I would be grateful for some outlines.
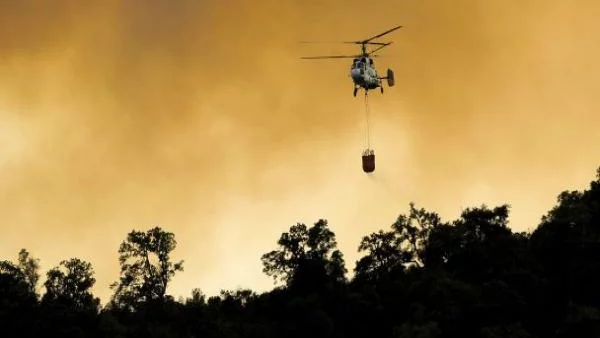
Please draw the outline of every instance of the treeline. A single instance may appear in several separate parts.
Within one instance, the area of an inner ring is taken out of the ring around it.
[[[297,224],[281,235],[274,250],[261,256],[265,272],[281,284],[271,291],[259,294],[249,290],[229,290],[208,298],[197,288],[186,300],[176,300],[165,293],[169,283],[183,268],[183,262],[174,260],[170,255],[176,246],[175,235],[158,227],[145,231],[131,231],[119,247],[120,277],[111,287],[114,295],[104,308],[90,290],[95,282],[92,264],[77,258],[68,259],[48,271],[43,282],[44,295],[36,293],[40,284],[39,263],[27,250],[21,250],[16,261],[0,261],[0,328],[2,337],[292,337],[379,337],[411,338],[472,337],[490,338],[513,337],[600,337],[600,168],[596,178],[585,191],[567,191],[560,194],[556,206],[546,214],[532,233],[515,233],[508,228],[509,206],[503,205],[492,208],[484,206],[467,209],[453,222],[442,221],[437,214],[411,204],[407,213],[399,216],[390,228],[365,236],[357,247],[362,256],[355,264],[353,277],[349,280],[344,255],[337,249],[336,236],[323,219],[310,226]]]

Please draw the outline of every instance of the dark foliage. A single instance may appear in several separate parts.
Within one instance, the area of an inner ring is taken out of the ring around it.
[[[250,290],[223,290],[218,296],[206,297],[200,289],[194,289],[188,299],[176,301],[166,293],[170,281],[183,267],[183,261],[173,262],[171,255],[177,244],[173,234],[156,227],[145,232],[131,231],[119,248],[121,271],[120,279],[112,285],[114,296],[104,309],[90,291],[95,283],[93,265],[78,258],[65,260],[47,272],[43,296],[38,295],[39,263],[23,248],[15,261],[0,261],[0,320],[3,337],[236,337],[368,337],[423,338],[470,337],[493,338],[600,337],[600,169],[587,190],[561,193],[555,206],[532,233],[515,233],[508,227],[509,206],[467,208],[456,221],[443,222],[437,214],[411,204],[407,215],[400,215],[391,227],[365,236],[357,247],[362,256],[355,264],[353,277],[348,280],[344,256],[337,248],[336,236],[324,219],[310,227],[297,223],[281,235],[274,250],[262,256],[264,272],[281,285],[260,295]]]

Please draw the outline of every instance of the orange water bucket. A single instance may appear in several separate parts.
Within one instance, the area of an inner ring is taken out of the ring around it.
[[[375,156],[373,152],[371,151],[372,152],[367,152],[362,155],[362,167],[364,172],[366,173],[370,173],[374,171],[375,169]]]

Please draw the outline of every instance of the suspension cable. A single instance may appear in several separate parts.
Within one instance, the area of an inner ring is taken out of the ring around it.
[[[371,150],[370,137],[370,115],[368,97],[368,91],[365,90],[365,103],[366,123],[366,138],[367,148],[370,152]]]

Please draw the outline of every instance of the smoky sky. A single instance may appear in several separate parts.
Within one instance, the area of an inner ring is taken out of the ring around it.
[[[584,188],[595,172],[599,150],[597,83],[600,51],[597,19],[600,7],[595,1],[489,0],[423,1],[274,1],[168,1],[150,0],[66,1],[1,0],[0,5],[0,211],[2,227],[1,256],[14,259],[22,246],[41,259],[43,271],[72,256],[87,260],[95,266],[97,282],[94,292],[105,300],[111,294],[108,285],[118,277],[117,250],[128,231],[158,225],[175,233],[179,245],[173,256],[185,260],[185,271],[174,278],[170,293],[185,296],[196,286],[211,294],[240,286],[263,290],[273,285],[261,270],[260,255],[274,248],[279,235],[293,224],[328,218],[351,271],[361,236],[388,226],[407,209],[410,200],[451,220],[466,206],[512,204],[512,227],[519,231],[534,228],[562,190]],[[372,143],[377,157],[377,171],[371,176],[361,172],[360,154],[365,146],[364,100],[353,97],[348,60],[298,60],[299,55],[356,54],[355,46],[339,44],[299,45],[300,40],[361,40],[399,24],[405,26],[380,40],[393,42],[375,62],[380,74],[390,67],[395,72],[396,86],[370,95]]]

